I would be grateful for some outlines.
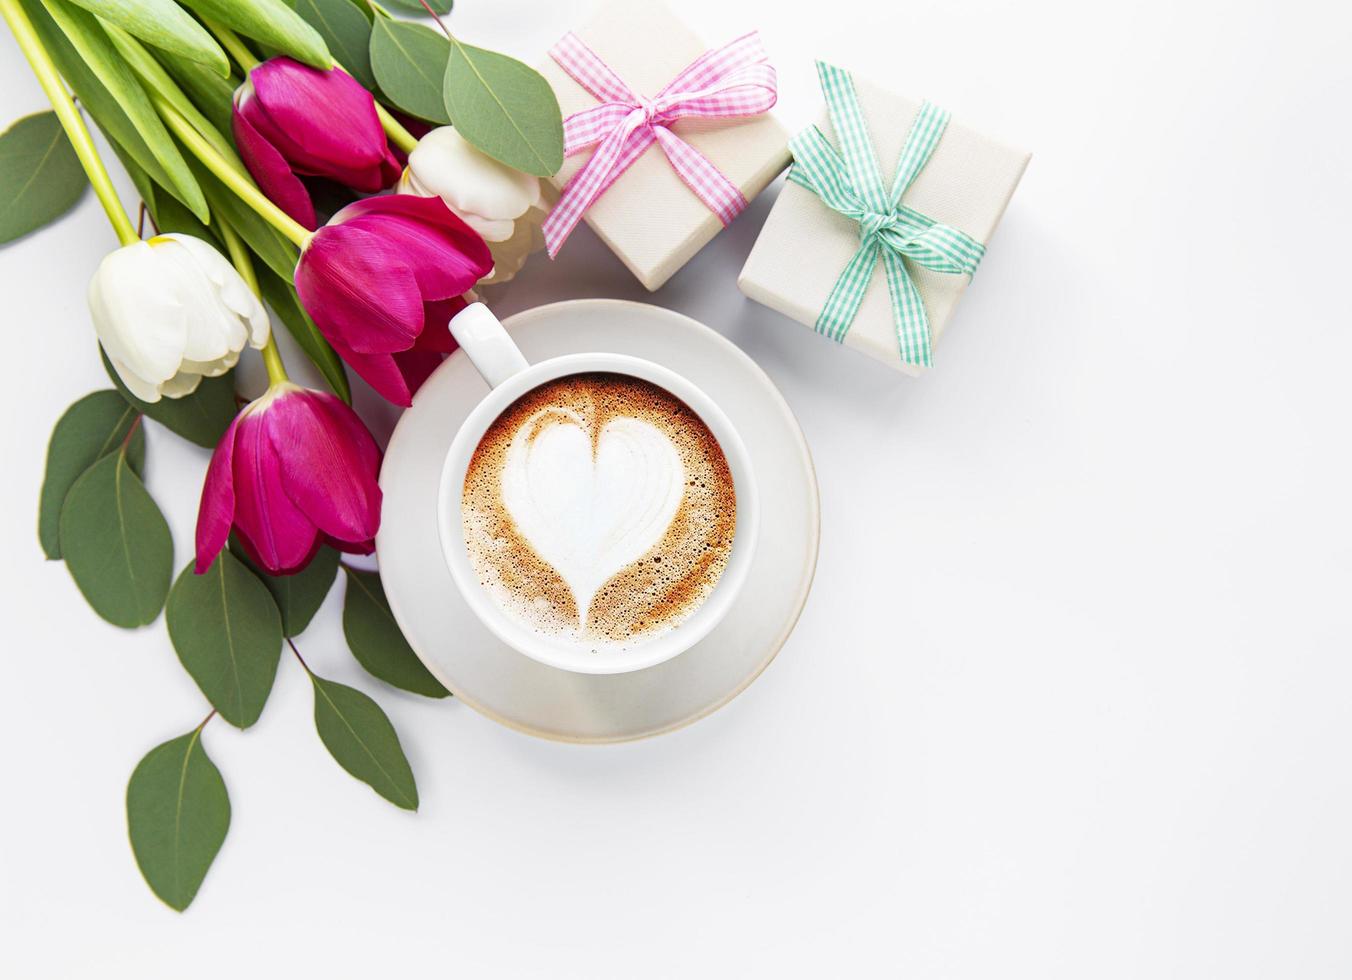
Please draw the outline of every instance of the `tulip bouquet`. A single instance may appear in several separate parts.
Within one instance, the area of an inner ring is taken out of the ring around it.
[[[432,16],[436,25],[400,20],[376,0],[27,0],[0,0],[0,10],[53,108],[18,121],[0,136],[0,243],[19,238],[61,215],[92,186],[119,243],[94,272],[88,293],[92,322],[112,388],[85,396],[66,411],[52,433],[39,510],[39,540],[48,558],[62,560],[98,615],[124,629],[151,624],[163,612],[173,648],[209,704],[204,721],[146,754],[129,779],[126,809],[133,854],[152,891],[177,910],[191,903],[227,832],[231,812],[225,782],[203,747],[202,730],[215,715],[243,730],[259,718],[286,645],[312,681],[317,734],[341,766],[399,807],[417,808],[416,783],[392,725],[370,696],[312,673],[295,643],[343,568],[347,580],[343,631],[358,662],[383,683],[434,698],[448,694],[414,656],[391,617],[377,574],[343,563],[342,553],[370,554],[381,517],[380,448],[351,406],[348,368],[386,399],[403,406],[454,345],[445,324],[477,285],[510,279],[540,242],[541,184],[563,161],[562,125],[555,97],[539,74],[511,57],[467,45],[440,23],[451,0],[385,0]],[[140,477],[146,464],[145,418],[211,451],[198,513],[194,560],[174,578],[171,532]],[[86,124],[95,121],[140,194],[140,228],[123,205]],[[285,325],[328,389],[307,389],[291,381],[273,334],[273,317]],[[251,402],[236,395],[232,372],[251,349],[267,368],[268,388]]]

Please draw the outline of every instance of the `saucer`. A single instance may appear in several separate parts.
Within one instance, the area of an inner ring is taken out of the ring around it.
[[[459,425],[489,389],[461,351],[452,354],[424,384],[392,433],[382,469],[383,513],[376,548],[384,588],[394,615],[410,644],[434,676],[461,701],[494,720],[528,734],[559,741],[597,743],[628,741],[675,730],[720,708],[748,686],[774,658],[795,625],[812,583],[819,542],[818,489],[807,444],[787,404],[764,372],[734,344],[691,318],[659,307],[625,300],[571,300],[524,311],[504,321],[512,337],[530,362],[574,352],[603,351],[628,354],[654,361],[687,377],[719,403],[745,441],[760,481],[761,523],[758,547],[739,601],[711,633],[678,657],[646,669],[620,674],[581,674],[547,666],[516,652],[492,635],[459,596],[439,545],[436,508],[442,463]]]

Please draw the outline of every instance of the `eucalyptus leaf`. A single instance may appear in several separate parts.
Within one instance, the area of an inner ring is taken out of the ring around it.
[[[283,641],[281,617],[270,592],[229,550],[223,550],[203,575],[195,574],[192,563],[183,570],[170,593],[165,618],[172,644],[185,668],[223,719],[243,729],[254,723],[261,714],[273,686]]]
[[[232,372],[215,378],[203,378],[198,387],[192,394],[178,399],[165,398],[153,403],[145,402],[132,395],[118,376],[105,352],[100,351],[105,371],[123,398],[143,414],[197,445],[210,449],[214,448],[238,412],[234,391]]]
[[[372,24],[351,0],[288,0],[293,9],[313,27],[325,41],[331,53],[342,67],[368,89],[373,89],[375,85],[368,51]]]
[[[396,107],[411,115],[444,125],[450,122],[443,99],[443,85],[451,50],[447,37],[427,26],[380,17],[375,20],[370,37],[370,61],[374,76],[386,98]]]
[[[414,13],[420,16],[426,16],[428,10],[417,0],[390,0],[389,5],[402,10]],[[453,0],[428,0],[428,5],[435,14],[442,15],[449,14],[453,7]]]
[[[66,495],[59,522],[60,548],[70,573],[91,607],[108,622],[127,629],[151,623],[164,605],[172,572],[173,552],[171,534],[164,517],[121,452],[105,455],[79,476]]]
[[[343,614],[343,628],[348,645],[357,661],[372,675],[398,688],[433,698],[447,697],[449,693],[430,673],[408,644],[391,611],[378,573],[361,571],[344,565],[347,583]]]
[[[551,176],[560,169],[563,159],[563,134],[561,112],[552,88],[538,72],[521,62],[506,55],[454,41],[444,80],[443,96],[447,113],[459,133],[483,152],[510,167],[537,176]]]
[[[68,211],[79,201],[88,183],[82,167],[55,113],[47,111],[20,118],[0,136],[0,243],[12,241],[48,224]]]
[[[339,563],[339,553],[330,547],[321,547],[304,569],[289,575],[275,576],[267,573],[252,561],[245,552],[232,541],[231,548],[270,592],[280,614],[284,637],[296,637],[306,629],[324,601],[335,580]]]
[[[109,24],[117,26],[153,46],[205,65],[220,76],[227,76],[230,71],[229,62],[224,52],[208,32],[172,0],[71,0]]]
[[[322,69],[332,67],[333,59],[322,37],[303,19],[281,0],[183,0],[185,5],[204,17],[233,29],[303,63]]]
[[[167,177],[170,189],[204,222],[210,221],[206,202],[181,153],[160,118],[137,77],[113,44],[97,18],[86,10],[63,0],[42,0],[44,6],[78,53],[80,57],[119,105]]]
[[[378,794],[401,808],[416,811],[418,804],[416,782],[393,726],[381,708],[368,696],[353,688],[311,674],[314,691],[314,719],[320,738],[335,760],[352,775],[371,786]]]
[[[144,428],[136,424],[139,414],[112,389],[87,394],[69,407],[56,424],[49,443],[39,508],[39,539],[47,559],[61,559],[60,538],[60,514],[67,494],[78,478],[97,461],[110,453],[119,451],[126,441],[128,464],[138,476],[143,472],[145,453]]]
[[[345,402],[351,404],[351,391],[343,363],[300,304],[290,279],[283,279],[269,269],[262,269],[258,277],[263,298],[281,320],[297,343],[321,373],[332,390]]]
[[[137,765],[127,786],[126,805],[129,837],[137,864],[151,890],[169,906],[181,912],[192,902],[228,831],[231,815],[228,794],[221,774],[203,749],[200,728],[152,749]]]

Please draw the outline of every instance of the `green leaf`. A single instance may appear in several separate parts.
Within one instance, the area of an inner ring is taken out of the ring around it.
[[[175,399],[165,398],[153,403],[145,402],[132,395],[119,378],[105,352],[101,351],[105,371],[125,400],[143,414],[197,445],[210,449],[215,447],[237,413],[232,376],[233,372],[214,378],[204,378],[195,392],[182,398]]]
[[[95,16],[82,8],[62,0],[41,0],[48,12],[69,40],[80,57],[118,104],[166,175],[169,188],[204,222],[209,221],[206,202],[184,159],[131,68],[117,50]]]
[[[232,112],[233,94],[242,81],[236,76],[221,77],[200,64],[164,51],[152,52],[160,63],[219,132],[229,134],[232,128]]]
[[[339,64],[366,88],[373,89],[375,84],[371,69],[368,47],[372,28],[371,23],[351,0],[289,0],[290,4],[320,35]]]
[[[292,243],[222,183],[203,166],[194,161],[192,167],[202,186],[212,211],[217,220],[228,224],[235,230],[266,267],[289,281],[293,277],[298,259],[298,251]]]
[[[144,428],[135,425],[139,414],[113,390],[100,390],[85,396],[70,406],[57,422],[48,446],[45,474],[40,495],[39,520],[39,539],[47,559],[60,559],[60,514],[67,494],[80,475],[101,458],[119,450],[132,431],[127,448],[128,463],[137,476],[143,471],[145,453]]]
[[[322,37],[282,0],[183,0],[185,5],[204,17],[231,28],[303,63],[322,69],[332,67],[333,59]]]
[[[311,674],[315,697],[314,714],[316,727],[323,743],[337,762],[352,775],[371,786],[378,794],[401,808],[416,811],[418,804],[416,783],[394,728],[381,708],[368,696],[353,688]]]
[[[449,693],[431,674],[411,648],[401,632],[388,604],[379,575],[343,566],[348,578],[343,614],[344,633],[351,651],[360,664],[372,675],[398,688],[433,698],[447,697]]]
[[[203,749],[200,728],[153,748],[137,765],[128,783],[126,802],[129,837],[136,861],[151,890],[169,906],[181,912],[190,905],[227,834],[231,816],[228,794],[220,772]]]
[[[165,616],[170,638],[182,664],[220,715],[236,727],[245,728],[257,721],[273,687],[283,641],[281,617],[268,589],[230,552],[224,549],[203,575],[194,574],[192,562],[183,570],[170,593]]]
[[[290,279],[283,279],[265,268],[258,277],[263,298],[281,320],[297,343],[319,370],[333,391],[345,402],[351,404],[351,392],[343,363],[300,304]]]
[[[213,230],[204,225],[175,198],[152,185],[149,199],[143,199],[159,232],[188,234],[221,248],[219,241]]]
[[[153,214],[152,202],[154,198],[155,185],[146,172],[117,141],[105,132],[105,136],[123,167],[127,172],[141,200]],[[166,194],[166,200],[170,196]]]
[[[441,124],[450,123],[443,98],[443,84],[450,55],[450,42],[444,35],[424,25],[392,20],[381,16],[374,23],[370,40],[370,61],[375,78],[385,96],[394,106],[414,116]]]
[[[254,563],[243,550],[232,540],[231,549],[270,592],[280,614],[284,637],[296,637],[307,628],[329,592],[335,579],[339,563],[339,553],[330,547],[321,547],[307,566],[294,574],[279,576],[270,575]]]
[[[80,199],[88,183],[81,165],[55,114],[49,111],[22,117],[0,135],[0,243],[12,241],[48,224],[72,208]]]
[[[224,52],[208,32],[172,0],[71,0],[73,2],[153,46],[176,54],[209,67],[220,76],[229,76],[229,62]]]
[[[164,605],[172,573],[173,551],[169,528],[159,509],[129,465],[124,453],[108,453],[79,477],[66,495],[59,522],[60,548],[72,577],[93,609],[108,622],[126,629],[151,623]]]
[[[389,5],[399,9],[415,13],[422,17],[428,12],[418,0],[390,0]],[[453,0],[428,0],[428,5],[436,14],[443,15],[449,14],[453,7]]]
[[[535,69],[505,55],[452,41],[452,51],[445,75],[443,93],[446,110],[457,131],[480,150],[510,167],[537,176],[551,176],[560,169],[563,159],[563,134],[560,108],[551,87]]]

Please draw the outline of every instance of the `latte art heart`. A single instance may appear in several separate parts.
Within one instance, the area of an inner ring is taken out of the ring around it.
[[[644,555],[662,538],[677,510],[684,491],[685,474],[681,459],[665,432],[646,422],[630,417],[611,418],[592,439],[580,414],[567,409],[545,408],[522,425],[511,442],[500,478],[503,503],[527,544],[560,575],[572,593],[580,621],[585,623],[595,592],[614,575]]]
[[[585,373],[548,381],[519,398],[488,427],[469,463],[462,492],[461,523],[468,556],[482,587],[509,619],[534,632],[591,649],[627,647],[678,627],[712,594],[731,554],[736,522],[736,498],[732,477],[720,446],[698,415],[668,391],[641,379],[610,373]]]

